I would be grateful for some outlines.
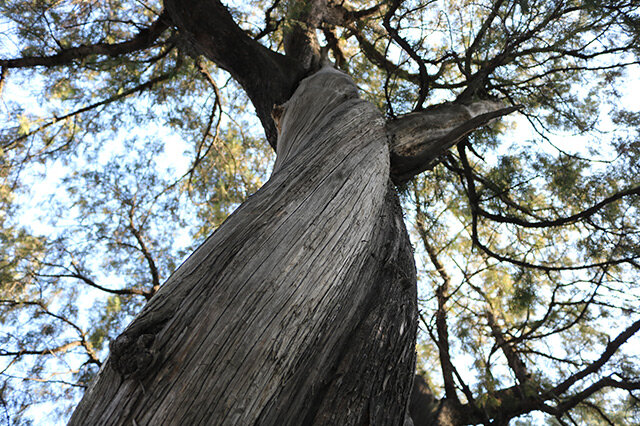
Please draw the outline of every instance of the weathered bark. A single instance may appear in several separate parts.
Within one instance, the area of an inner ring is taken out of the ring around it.
[[[409,413],[412,419],[414,426],[430,426],[434,424],[437,418],[438,410],[438,402],[432,392],[422,375],[416,374],[414,378],[411,396],[409,406]]]
[[[461,404],[457,398],[452,398],[446,397],[442,399],[436,399],[425,380],[421,375],[415,374],[412,392],[409,407],[409,413],[415,426],[456,426],[480,424],[487,424],[488,420],[479,414],[476,408],[467,404]]]
[[[436,163],[437,158],[468,135],[474,130],[496,119],[519,109],[519,105],[507,107],[498,102],[490,101],[479,101],[467,105],[446,103],[433,106],[425,110],[404,115],[388,123],[387,128],[390,136],[391,154],[391,174],[394,182],[400,184],[433,167]]]
[[[327,9],[327,0],[289,0],[287,19],[283,36],[283,42],[286,56],[294,59],[301,64],[305,71],[317,70],[320,66],[321,56],[321,49],[317,38],[316,31],[320,27]]]
[[[402,424],[411,386],[415,359],[416,307],[415,269],[410,245],[395,192],[389,180],[389,153],[384,120],[372,105],[358,98],[355,86],[348,76],[327,67],[302,82],[293,97],[285,106],[280,122],[279,153],[275,172],[263,188],[251,197],[171,276],[137,318],[112,345],[112,351],[101,372],[73,414],[70,424],[164,424],[341,424]]]

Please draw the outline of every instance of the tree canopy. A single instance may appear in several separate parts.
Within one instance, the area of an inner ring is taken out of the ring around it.
[[[640,420],[640,286],[640,112],[633,96],[640,70],[640,3],[633,1],[561,0],[391,1],[302,1],[248,2],[188,1],[194,15],[185,24],[160,2],[122,1],[37,0],[0,2],[0,176],[0,324],[0,417],[8,424],[28,424],[46,412],[51,421],[64,421],[105,359],[109,345],[182,260],[242,202],[265,182],[273,165],[277,128],[271,116],[273,106],[283,102],[312,65],[302,48],[318,48],[355,80],[363,95],[391,119],[442,104],[493,101],[519,112],[470,134],[435,163],[422,165],[418,176],[396,176],[418,261],[420,313],[417,378],[411,407],[444,424],[505,424],[510,421],[545,424],[637,424]],[[278,78],[242,66],[252,61],[277,61]],[[200,25],[210,33],[209,45],[198,39],[190,28]],[[317,38],[319,45],[296,43],[306,37]],[[212,13],[196,20],[201,9]],[[320,3],[324,14],[311,13]]]

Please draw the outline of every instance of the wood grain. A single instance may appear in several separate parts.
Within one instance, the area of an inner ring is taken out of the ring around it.
[[[268,183],[249,199],[171,276],[124,334],[149,317],[168,319],[157,333],[150,350],[157,356],[156,366],[141,377],[122,378],[108,362],[75,411],[70,424],[138,425],[359,424],[399,424],[403,420],[411,387],[415,358],[416,308],[415,267],[399,204],[389,177],[389,154],[384,120],[372,105],[360,99],[349,76],[327,67],[303,81],[283,109],[276,167]]]

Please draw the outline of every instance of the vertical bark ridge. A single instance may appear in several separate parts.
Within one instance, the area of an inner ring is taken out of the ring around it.
[[[111,367],[104,368],[75,412],[70,424],[252,424],[378,424],[396,424],[403,419],[413,374],[416,315],[415,266],[397,198],[389,179],[389,155],[383,118],[372,105],[358,98],[356,87],[347,76],[332,69],[325,69],[304,80],[285,107],[278,144],[278,159],[271,179],[251,197],[171,276],[124,334],[132,333],[145,318],[168,318],[156,336],[151,349],[158,355],[157,365],[140,378],[121,378]]]
[[[289,303],[296,298],[298,303],[306,302],[318,298],[320,302],[330,289],[319,287],[323,292],[318,293],[316,288],[299,287],[291,293],[287,295],[285,300],[274,305],[281,305],[276,312],[269,311],[265,313],[271,318],[268,324],[263,328],[250,322],[246,324],[245,334],[234,339],[234,342],[251,342],[252,346],[255,342],[262,343],[264,334],[266,333],[270,325],[276,320],[285,321],[287,317],[292,318],[292,313],[295,313],[295,309],[290,308],[297,303]],[[239,384],[231,387],[234,389],[249,388],[250,391],[264,392],[263,384],[259,381],[261,376],[265,375],[267,368],[266,364],[261,366],[256,366],[258,376],[252,378],[252,386],[248,386],[244,387]],[[286,323],[282,323],[282,333],[275,338],[281,343],[272,347],[284,355],[290,355],[288,351],[277,350],[277,345],[281,348],[285,345],[280,339],[289,337],[294,338],[290,332],[286,333]],[[232,345],[226,346],[226,353],[234,353],[235,356],[243,352],[242,348],[236,348]],[[329,266],[340,276],[341,265],[330,264]],[[247,379],[246,375],[236,375],[232,378],[232,382],[238,380]],[[302,281],[312,282],[321,278],[316,276],[308,278]],[[252,363],[257,360],[252,359],[242,359],[240,363]],[[260,355],[254,351],[244,355],[247,357]],[[247,400],[252,401],[258,400],[250,396],[251,392],[249,392]],[[229,389],[224,389],[218,394],[226,395]],[[254,330],[254,338],[248,338],[246,334],[250,334]],[[313,259],[307,259],[303,263],[313,263]],[[265,305],[270,306],[274,306],[268,299]],[[325,323],[321,317],[316,323]],[[327,272],[325,268],[320,267],[317,269]],[[282,278],[287,280],[287,275]],[[263,312],[255,312],[259,315]],[[246,347],[248,351],[252,347]],[[276,359],[282,358],[276,355]],[[332,283],[329,288],[336,284]],[[316,255],[312,251],[311,255]],[[345,253],[346,256],[351,253]]]

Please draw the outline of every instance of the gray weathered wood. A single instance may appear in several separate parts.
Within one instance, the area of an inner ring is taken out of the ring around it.
[[[72,416],[70,425],[199,425],[402,424],[411,387],[415,358],[416,308],[415,267],[398,200],[389,179],[389,153],[384,119],[372,105],[360,99],[351,78],[328,67],[304,80],[279,114],[278,158],[272,178],[255,194],[247,200],[169,279],[113,346],[114,351]]]
[[[467,105],[448,103],[437,105],[422,111],[411,113],[389,121],[386,126],[389,133],[391,156],[391,172],[394,182],[399,183],[406,182],[416,175],[432,167],[440,156],[474,130],[500,117],[519,109],[519,106],[505,107],[502,103],[494,101],[479,101]]]

